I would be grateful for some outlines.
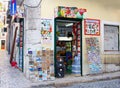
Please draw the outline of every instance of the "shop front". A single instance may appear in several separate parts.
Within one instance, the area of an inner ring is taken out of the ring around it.
[[[84,14],[82,13],[86,12],[86,9],[79,9],[75,7],[65,7],[59,6],[56,10],[55,15],[56,13],[55,23],[54,38],[55,36],[54,43],[54,52],[55,68],[55,77],[60,78],[61,78],[68,75],[82,75],[82,23]]]
[[[82,62],[82,50],[81,52],[82,43],[81,38],[82,40],[82,21],[81,19],[65,18],[56,18],[55,21],[55,26],[56,24],[55,31],[55,55],[54,53],[55,57],[55,76],[58,77],[63,77],[65,73],[66,74],[81,74],[82,76],[82,68],[81,70]]]
[[[50,80],[54,80],[55,78],[56,77],[61,78],[68,75],[73,74],[83,75],[82,74],[82,21],[84,17],[84,14],[82,13],[86,12],[86,9],[79,9],[75,7],[68,7],[65,9],[66,7],[57,7],[62,10],[61,11],[60,13],[56,8],[55,13],[59,14],[59,16],[56,15],[53,23],[53,19],[43,18],[41,18],[40,25],[40,30],[39,28],[35,28],[38,30],[32,29],[33,28],[28,26],[28,30],[26,31],[25,32],[26,41],[25,48],[25,54],[27,53],[25,61],[25,71],[28,78],[33,81]],[[30,18],[29,20],[28,18],[29,24],[27,24],[31,26],[32,21],[38,21],[38,20]],[[69,10],[67,14],[63,13],[67,10]],[[29,13],[29,8],[28,11]]]
[[[25,36],[26,40],[24,44],[25,49],[24,54],[25,57],[24,62],[24,71],[29,79],[33,81],[54,80],[56,76],[56,78],[63,78],[69,76],[82,76],[88,74],[96,74],[101,72],[102,70],[102,66],[100,48],[100,20],[90,19],[85,19],[85,15],[86,9],[80,9],[76,7],[70,7],[58,6],[55,10],[55,14],[54,21],[53,23],[53,19],[44,18],[40,18],[40,22],[37,20],[28,16],[28,26],[26,31],[24,31],[26,35]],[[36,24],[40,24],[40,28],[37,26],[30,26],[35,22],[39,22]],[[32,10],[28,9],[28,12]],[[36,14],[33,14],[33,18],[34,16]]]

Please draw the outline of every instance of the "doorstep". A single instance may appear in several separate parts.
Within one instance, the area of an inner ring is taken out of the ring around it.
[[[120,71],[118,72],[106,73],[95,75],[81,76],[76,76],[72,75],[70,76],[66,76],[63,78],[55,78],[55,80],[51,81],[52,80],[48,81],[50,80],[46,81],[40,81],[35,83],[31,83],[31,86],[38,87],[36,86],[43,87],[52,86],[59,87],[60,86],[61,87],[71,85],[75,83],[78,83],[91,82],[104,80],[108,80],[118,78],[120,78]]]

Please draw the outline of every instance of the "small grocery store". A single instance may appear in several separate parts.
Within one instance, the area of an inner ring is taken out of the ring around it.
[[[82,75],[82,68],[81,70],[82,64],[82,40],[81,42],[82,38],[82,25],[83,13],[87,12],[86,11],[86,9],[79,9],[75,7],[65,7],[59,6],[56,10],[55,15],[56,13],[54,33],[55,37],[54,41],[55,45],[54,50],[55,54],[54,52],[55,66],[55,77],[64,77],[64,75],[69,75],[73,73],[74,74],[78,74]]]
[[[87,65],[89,70],[88,74],[96,74],[101,72],[102,68],[102,64],[100,54],[100,45],[99,38],[98,38],[100,35],[100,20],[96,19],[85,19],[85,14],[87,13],[87,9],[83,8],[71,7],[62,6],[58,6],[55,8],[54,19],[42,18],[41,21],[41,28],[40,32],[41,36],[40,42],[41,40],[41,44],[36,47],[27,46],[28,60],[29,61],[24,61],[29,63],[27,66],[29,67],[28,72],[28,77],[33,80],[35,79],[42,80],[52,80],[55,78],[53,77],[59,78],[63,78],[67,76],[83,76],[83,71],[84,73],[83,66],[84,62],[82,61],[86,59],[82,59],[86,57],[87,57]],[[85,44],[87,45],[84,45],[84,38],[83,40],[84,34],[90,36],[88,35],[92,35],[92,39],[91,37],[89,37],[85,39]],[[84,53],[83,46],[87,46],[86,51],[86,55],[84,55]],[[37,35],[38,32],[32,32],[32,36],[33,35],[39,36],[39,34]],[[84,32],[83,27],[84,29],[83,21],[86,26],[85,29],[86,29]],[[29,43],[31,42],[33,44],[32,39],[31,40],[26,42]],[[41,46],[39,49],[38,46]],[[29,36],[31,33],[30,31]]]
[[[63,78],[69,76],[82,76],[92,74],[98,74],[104,72],[104,64],[112,64],[120,62],[118,61],[120,56],[119,49],[119,36],[115,36],[116,38],[115,40],[114,36],[119,32],[119,20],[117,19],[117,14],[111,13],[111,11],[106,12],[106,9],[97,3],[89,1],[83,2],[85,1],[76,0],[76,2],[72,3],[72,0],[68,0],[64,1],[64,0],[52,2],[47,0],[44,0],[41,4],[41,8],[31,8],[27,7],[25,8],[27,13],[26,17],[24,17],[24,24],[20,21],[19,25],[20,24],[22,24],[21,29],[18,34],[18,39],[22,38],[21,41],[22,46],[19,46],[19,53],[17,57],[20,57],[18,61],[19,64],[22,64],[18,67],[22,68],[22,70],[28,79],[37,81],[44,80],[54,80],[56,76],[56,78]],[[33,13],[38,10],[41,9],[41,17],[36,13],[37,14]],[[116,18],[112,18],[111,14],[108,17],[108,13],[110,13],[115,16],[116,16]],[[46,7],[46,3],[49,3],[49,7],[51,8]],[[110,22],[104,22],[101,20],[107,20]],[[114,40],[116,42],[114,43],[109,43]],[[23,36],[19,36],[20,34],[24,34]],[[95,6],[91,5],[95,3]],[[24,32],[22,30],[23,28]],[[37,19],[34,18],[36,17]]]

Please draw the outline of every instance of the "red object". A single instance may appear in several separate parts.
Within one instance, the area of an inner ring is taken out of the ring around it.
[[[12,0],[12,5],[15,1],[16,0]]]
[[[49,32],[52,32],[52,26],[50,24],[50,28]]]
[[[88,18],[84,19],[84,35],[98,36],[100,36],[100,20],[99,19],[95,19]],[[92,32],[90,31],[95,30]]]
[[[86,9],[82,9],[82,8],[78,10],[81,15],[84,15],[82,14],[88,11]]]
[[[17,26],[15,30],[14,38],[12,46],[12,51],[10,57],[10,62],[11,64],[13,60],[13,56],[15,45],[16,37],[18,28]]]
[[[12,61],[11,64],[11,66],[17,68],[17,62],[16,61]]]
[[[66,14],[69,15],[71,11],[69,7],[66,7]]]

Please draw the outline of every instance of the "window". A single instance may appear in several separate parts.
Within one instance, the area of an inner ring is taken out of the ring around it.
[[[4,32],[7,32],[7,28],[4,28]]]
[[[119,44],[120,41],[119,32],[119,25],[105,24],[104,25],[104,43],[103,41],[104,45],[104,51],[107,52],[116,51],[120,51],[120,47],[119,49],[120,46],[120,42]]]
[[[109,25],[104,25],[104,50],[107,51],[118,51],[119,49],[119,44],[118,46],[119,42],[118,44],[119,40],[119,33],[118,35],[119,30],[119,26]]]
[[[3,28],[2,30],[1,28],[1,32],[7,32],[7,28]]]

